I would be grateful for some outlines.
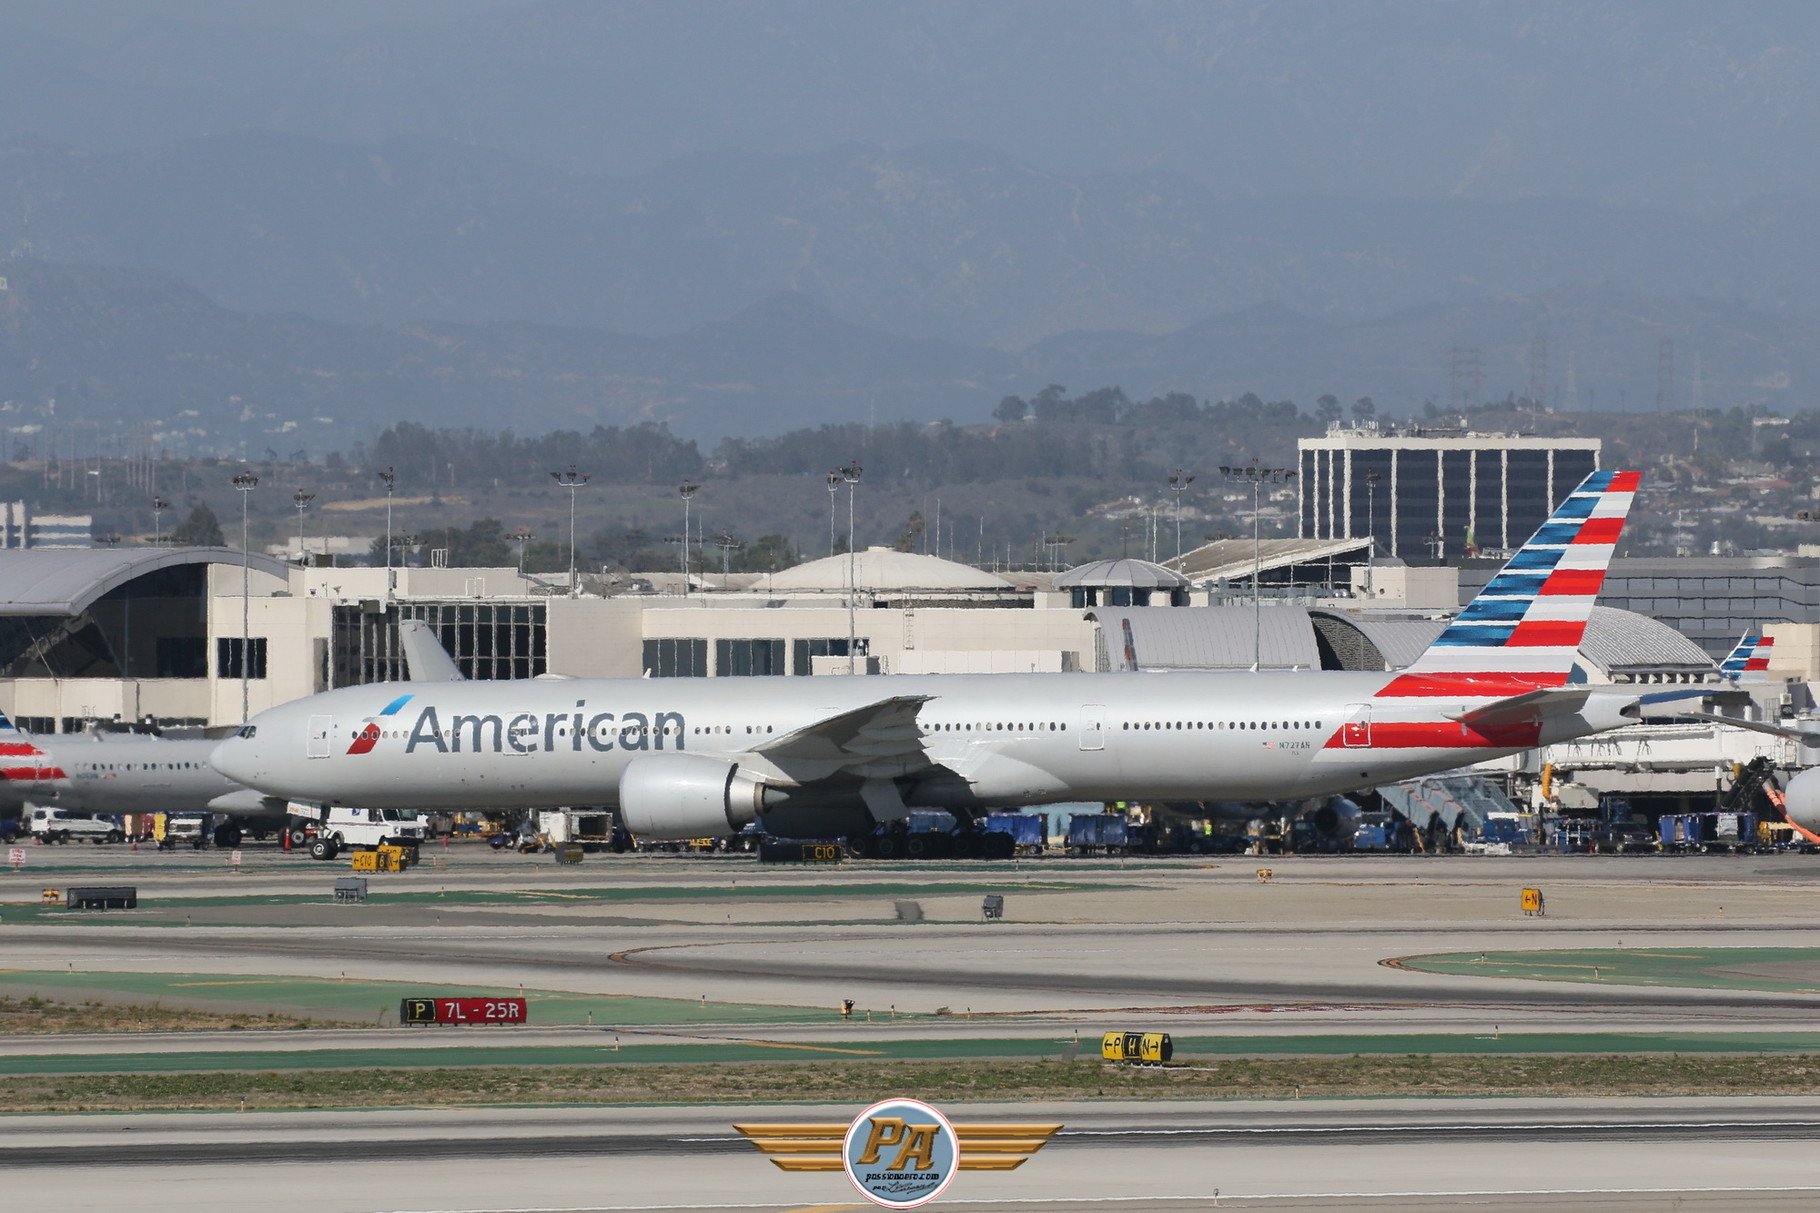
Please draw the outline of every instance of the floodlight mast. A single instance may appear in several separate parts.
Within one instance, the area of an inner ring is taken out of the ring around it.
[[[392,567],[393,527],[393,498],[395,490],[396,472],[394,467],[390,466],[386,469],[375,473],[384,481],[386,496],[386,600],[389,607],[394,588],[394,580]]]
[[[231,483],[240,494],[242,502],[242,562],[243,580],[242,643],[240,653],[240,666],[242,690],[242,723],[250,717],[250,579],[248,559],[248,503],[251,491],[259,484],[259,477],[249,472],[242,472],[231,478]]]
[[[702,486],[685,478],[678,490],[684,506],[684,524],[681,548],[681,567],[683,578],[683,592],[685,597],[689,597],[691,588],[690,581],[691,568],[690,551],[693,540],[690,518],[690,509],[693,496]]]
[[[171,505],[168,501],[160,496],[155,495],[151,502],[151,509],[154,514],[155,534],[155,545],[162,546],[164,542],[162,527],[162,513]]]
[[[299,565],[307,565],[307,552],[305,546],[304,522],[305,512],[309,504],[314,499],[315,494],[305,492],[299,487],[293,494],[292,499],[298,514]]]
[[[1171,469],[1168,479],[1168,486],[1174,496],[1174,517],[1176,537],[1176,564],[1178,572],[1182,571],[1183,552],[1181,530],[1181,508],[1182,496],[1197,477],[1187,473],[1181,468]]]
[[[839,471],[827,473],[827,485],[830,501],[830,543],[829,556],[833,557],[836,553],[836,495],[843,478]]]
[[[571,464],[565,472],[550,471],[549,475],[561,486],[570,491],[569,531],[569,596],[578,597],[579,590],[576,561],[576,498],[578,490],[591,480],[591,473],[579,473],[576,465]]]
[[[855,504],[856,488],[864,469],[855,460],[837,469],[837,473],[849,489],[848,572],[848,597],[849,631],[848,672],[852,676],[856,671],[857,627],[856,623],[857,585],[855,526]]]
[[[1227,478],[1249,483],[1254,496],[1253,517],[1254,560],[1253,586],[1254,606],[1254,655],[1253,672],[1261,668],[1261,545],[1259,523],[1261,504],[1261,492],[1264,486],[1282,484],[1295,478],[1296,472],[1290,469],[1260,467],[1254,459],[1243,466],[1220,466],[1219,472]]]

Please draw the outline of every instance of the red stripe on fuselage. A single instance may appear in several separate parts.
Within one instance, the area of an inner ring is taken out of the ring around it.
[[[1530,673],[1477,672],[1453,674],[1402,674],[1377,693],[1383,697],[1444,697],[1464,699],[1509,697],[1548,687],[1565,685],[1569,676],[1564,670]]]
[[[36,782],[66,779],[66,774],[60,767],[22,767],[0,768],[0,778],[9,781]]]
[[[380,737],[380,731],[376,723],[369,723],[355,739],[347,753],[351,755],[365,754],[371,751]]]
[[[1324,749],[1379,750],[1402,749],[1523,749],[1538,746],[1541,727],[1537,722],[1523,722],[1482,730],[1451,721],[1389,722],[1375,720],[1370,724],[1370,746],[1346,745],[1339,733],[1329,738]]]

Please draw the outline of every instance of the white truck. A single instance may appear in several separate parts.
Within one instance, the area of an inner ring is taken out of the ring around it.
[[[97,844],[123,841],[125,834],[119,823],[112,819],[78,811],[55,808],[33,807],[28,820],[28,830],[43,843],[66,843],[74,839],[90,841]]]
[[[344,850],[375,848],[382,845],[394,845],[416,850],[425,840],[427,830],[414,809],[330,807],[319,820],[316,837],[310,842],[310,854],[314,859],[329,860]]]

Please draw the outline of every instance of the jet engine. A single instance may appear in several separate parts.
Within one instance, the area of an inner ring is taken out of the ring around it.
[[[1790,823],[1811,836],[1820,833],[1820,768],[1809,768],[1798,773],[1789,780],[1785,793],[1784,811]]]
[[[1308,818],[1323,838],[1350,845],[1357,833],[1361,819],[1360,806],[1346,797],[1335,797],[1313,811]]]
[[[755,819],[764,805],[765,784],[754,777],[741,773],[738,764],[697,754],[643,755],[628,762],[619,782],[619,808],[622,824],[638,838],[672,840],[725,835],[736,832]]]

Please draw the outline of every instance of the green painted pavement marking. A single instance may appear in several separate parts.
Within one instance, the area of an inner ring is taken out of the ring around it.
[[[831,1008],[783,1006],[624,996],[488,986],[459,986],[360,980],[345,981],[261,975],[82,972],[0,970],[0,993],[9,986],[66,992],[74,1000],[101,991],[130,995],[145,1002],[175,999],[245,1003],[249,1013],[296,1008],[340,1010],[362,1009],[375,1018],[382,1009],[396,1016],[400,999],[411,996],[526,997],[528,1017],[537,1024],[552,1025],[619,1025],[833,1022],[841,1017]]]
[[[428,1048],[411,1040],[418,1032],[403,1032],[397,1045],[381,1048],[280,1051],[97,1054],[0,1057],[0,1075],[428,1068],[862,1060],[925,1060],[1059,1057],[1068,1042],[1061,1038],[841,1041],[806,1043],[735,1041],[705,1043],[550,1046],[511,1045],[511,1029],[446,1029],[469,1033],[497,1043]],[[1820,1033],[1518,1033],[1494,1037],[1432,1034],[1388,1036],[1343,1035],[1296,1037],[1186,1037],[1175,1039],[1177,1062],[1230,1057],[1277,1056],[1696,1053],[1820,1053]],[[1082,1059],[1095,1062],[1093,1040],[1082,1040]]]
[[[1441,974],[1609,984],[1820,993],[1820,948],[1727,947],[1723,948],[1663,946],[1642,949],[1586,949],[1449,953],[1401,957],[1384,963],[1396,967]]]

